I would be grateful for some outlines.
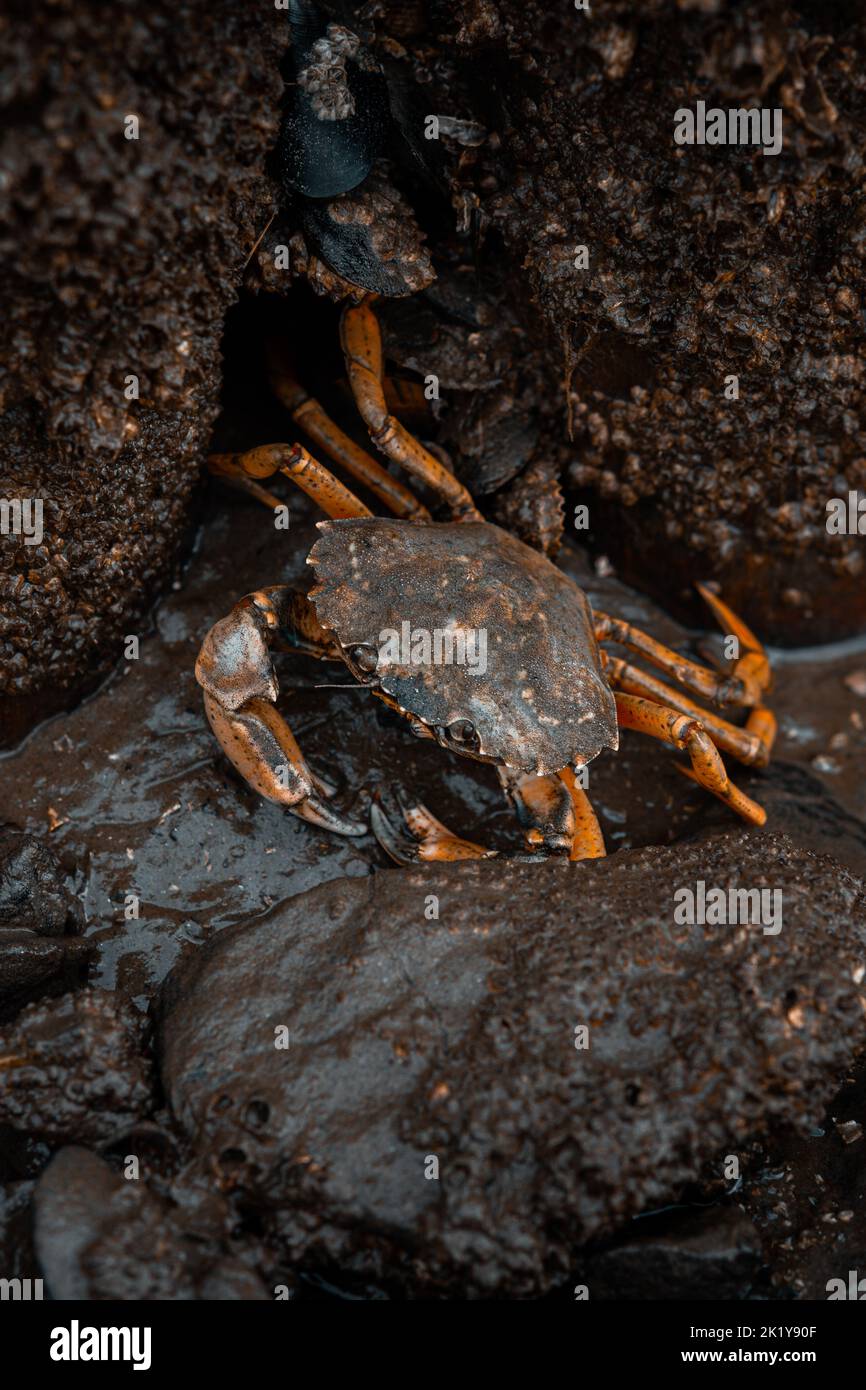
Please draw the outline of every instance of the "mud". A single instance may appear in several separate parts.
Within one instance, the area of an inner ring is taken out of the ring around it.
[[[95,1145],[120,1137],[153,1106],[147,1063],[142,1055],[144,1048],[143,1020],[130,1004],[106,990],[79,990],[47,1003],[29,1005],[0,1035],[0,1125],[55,1143],[74,1140]]]

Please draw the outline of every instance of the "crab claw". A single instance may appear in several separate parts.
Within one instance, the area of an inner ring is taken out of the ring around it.
[[[295,611],[292,594],[279,585],[269,590],[260,590],[240,601],[228,616],[215,624],[204,640],[196,666],[196,677],[203,690],[206,715],[224,753],[254,792],[285,807],[293,815],[321,829],[352,837],[362,837],[368,833],[367,825],[338,813],[328,802],[335,788],[309,768],[289,726],[276,707],[278,689],[270,655],[271,643],[280,632],[287,631]],[[303,633],[295,631],[296,640],[303,640]]]
[[[370,813],[371,824],[375,837],[383,849],[396,863],[406,866],[432,861],[449,862],[472,859],[496,858],[497,852],[453,835],[422,803],[410,804],[397,789],[392,793],[400,808],[402,827],[397,828],[384,811],[380,794],[375,795]]]

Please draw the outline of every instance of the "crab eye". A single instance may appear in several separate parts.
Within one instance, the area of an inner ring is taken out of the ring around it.
[[[474,724],[467,719],[460,719],[453,722],[448,728],[449,735],[455,742],[467,744],[471,744],[477,741],[477,736]]]
[[[378,652],[373,646],[362,644],[351,649],[351,658],[360,669],[368,673],[374,672],[378,664]]]

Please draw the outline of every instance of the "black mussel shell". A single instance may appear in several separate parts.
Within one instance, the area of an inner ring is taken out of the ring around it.
[[[410,295],[412,291],[405,281],[398,261],[383,261],[376,254],[371,241],[369,227],[361,223],[349,224],[333,221],[328,206],[312,203],[304,206],[302,213],[302,227],[306,243],[325,264],[352,284],[374,293],[394,297]]]
[[[359,66],[355,55],[342,58],[351,112],[333,120],[322,116],[322,102],[302,84],[315,58],[311,51],[318,40],[328,39],[330,21],[316,6],[303,0],[293,0],[288,12],[292,38],[290,59],[293,84],[290,103],[283,120],[278,145],[281,174],[286,187],[312,199],[329,199],[354,189],[365,179],[388,138],[390,117],[385,79],[378,71]]]

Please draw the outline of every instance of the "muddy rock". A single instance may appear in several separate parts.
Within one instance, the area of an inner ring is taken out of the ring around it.
[[[269,1297],[257,1276],[243,1260],[185,1229],[181,1213],[148,1189],[144,1181],[122,1178],[102,1159],[82,1147],[66,1147],[52,1160],[39,1181],[34,1198],[37,1258],[52,1298],[130,1301],[175,1300],[259,1300]]]
[[[79,937],[43,938],[26,931],[0,931],[0,1019],[11,1017],[24,1002],[45,993],[52,994],[81,982],[88,965],[96,950],[95,943]]]
[[[738,1206],[675,1210],[635,1221],[629,1234],[589,1259],[578,1272],[579,1281],[587,1285],[590,1298],[611,1298],[629,1300],[652,1298],[721,1300],[747,1297],[762,1261],[761,1239],[754,1225]]]
[[[866,903],[862,884],[829,859],[798,850],[783,837],[732,834],[670,849],[647,849],[580,866],[473,863],[325,885],[251,927],[225,933],[170,977],[160,1031],[161,1076],[180,1125],[210,1154],[222,1181],[263,1207],[269,1235],[292,1262],[399,1280],[415,1290],[530,1295],[570,1277],[575,1246],[610,1232],[648,1205],[670,1200],[704,1163],[744,1144],[753,1133],[808,1121],[820,1112],[863,1034]],[[699,880],[709,885],[781,888],[785,923],[776,936],[754,926],[675,926],[672,890]]]
[[[10,827],[0,827],[0,1018],[9,1017],[21,1003],[49,988],[58,988],[75,981],[93,953],[93,946],[76,935],[84,927],[80,903],[71,891],[58,858],[40,839]]]
[[[37,545],[5,533],[0,548],[0,683],[4,736],[11,740],[41,714],[58,708],[122,656],[122,637],[139,625],[155,595],[170,581],[190,514],[193,489],[218,407],[222,321],[239,285],[245,259],[272,211],[274,191],[263,169],[276,134],[283,86],[278,67],[287,39],[286,15],[272,7],[245,13],[229,0],[104,6],[61,0],[47,10],[15,3],[0,36],[0,61],[9,78],[0,94],[7,134],[0,183],[4,229],[0,242],[8,268],[1,290],[4,375],[0,392],[0,497],[43,501],[42,536]]]
[[[144,1028],[142,1020],[125,1000],[106,990],[80,990],[47,1002],[28,1006],[0,1036],[0,1124],[55,1142],[107,1142],[119,1136],[151,1107],[151,1092],[147,1067],[142,1054]]]
[[[0,827],[0,931],[13,929],[30,931],[43,936],[61,936],[69,929],[80,924],[80,905],[68,889],[63,870],[56,856],[44,843],[33,836],[7,827]]]

